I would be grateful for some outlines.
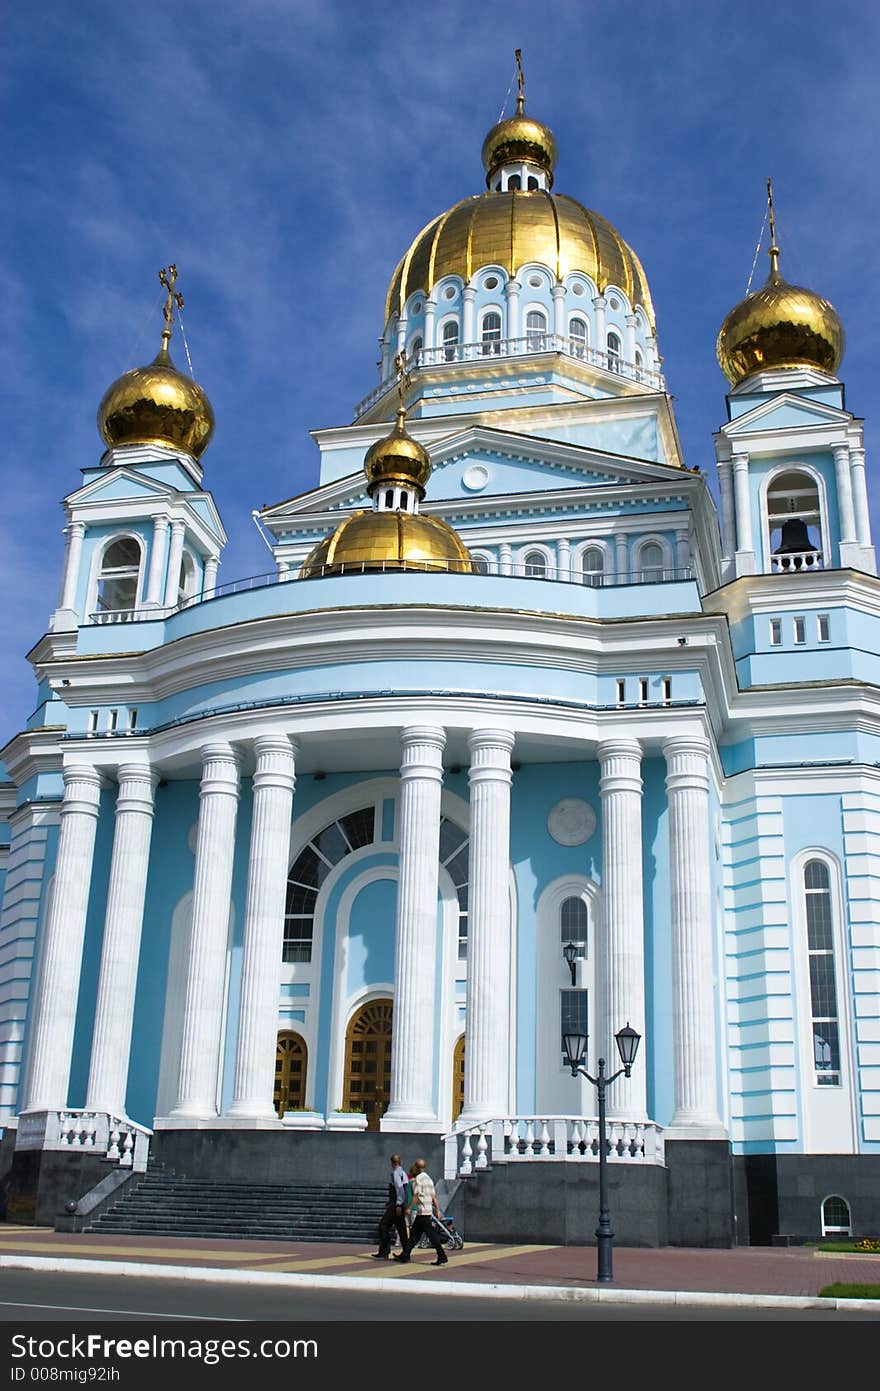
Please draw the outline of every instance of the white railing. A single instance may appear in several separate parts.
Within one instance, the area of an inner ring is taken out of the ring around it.
[[[106,1113],[81,1110],[52,1111],[20,1116],[16,1148],[56,1151],[89,1151],[137,1172],[145,1172],[152,1131],[130,1120]]]
[[[597,1118],[555,1116],[512,1116],[493,1120],[453,1132],[444,1137],[445,1154],[444,1175],[446,1179],[466,1177],[497,1164],[532,1162],[599,1162],[599,1123]],[[612,1163],[665,1165],[665,1152],[662,1128],[655,1123],[613,1119],[606,1121],[606,1159]]]
[[[791,552],[771,555],[771,573],[790,573],[824,568],[821,553],[815,549],[801,552]]]
[[[595,588],[627,584],[647,584],[695,579],[694,567],[652,567],[634,571],[627,576],[601,572],[574,572],[548,563],[543,573],[535,566],[509,562],[495,563],[495,568],[472,570],[472,561],[452,559],[431,560],[382,560],[332,563],[311,569],[308,579],[358,574],[397,573],[404,571],[415,573],[465,573],[479,575],[509,576],[530,580],[535,579]],[[288,570],[282,573],[274,572],[225,583],[199,596],[194,596],[176,605],[163,608],[99,611],[89,615],[90,624],[100,625],[163,620],[203,601],[304,579]]]
[[[624,361],[619,355],[589,347],[582,339],[545,332],[535,332],[520,337],[463,344],[446,344],[430,349],[420,349],[406,359],[406,370],[473,362],[489,361],[495,357],[509,357],[551,352],[560,353],[660,391],[666,389],[663,375],[640,364]],[[355,407],[354,416],[356,420],[397,383],[397,372],[387,377]]]

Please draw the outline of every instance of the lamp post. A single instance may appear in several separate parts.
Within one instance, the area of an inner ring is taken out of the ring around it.
[[[581,1065],[586,1054],[587,1035],[576,1031],[564,1033],[563,1038],[566,1065],[570,1067],[572,1076],[582,1075],[597,1089],[599,1117],[599,1222],[595,1232],[597,1240],[597,1278],[600,1283],[613,1281],[612,1262],[613,1233],[608,1205],[606,1154],[606,1108],[605,1095],[607,1087],[622,1075],[630,1077],[641,1036],[628,1024],[614,1036],[623,1067],[609,1077],[605,1076],[605,1058],[598,1059],[598,1076],[594,1078]]]

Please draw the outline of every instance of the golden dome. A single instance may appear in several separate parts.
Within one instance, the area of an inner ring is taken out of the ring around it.
[[[770,246],[771,270],[766,284],[736,305],[725,318],[719,333],[716,348],[719,366],[734,387],[756,371],[814,366],[834,376],[842,360],[845,344],[844,330],[836,311],[829,302],[810,290],[789,284],[781,277],[778,267],[779,249],[774,245]]]
[[[525,161],[536,164],[546,172],[549,187],[553,181],[553,173],[558,156],[558,148],[552,131],[542,123],[519,112],[514,116],[500,121],[488,132],[482,147],[482,157],[488,187],[495,172],[504,164]]]
[[[340,523],[332,535],[325,538],[312,549],[302,566],[301,578],[343,573],[347,566],[354,571],[399,569],[451,571],[470,574],[473,568],[468,550],[456,532],[441,518],[395,511],[358,511]]]
[[[382,484],[415,486],[419,491],[420,498],[424,496],[425,487],[431,472],[430,458],[424,447],[411,437],[405,429],[405,412],[400,408],[394,430],[387,436],[375,442],[365,455],[364,468],[368,482],[367,492],[371,495]]]
[[[98,428],[107,445],[113,447],[136,444],[156,444],[178,448],[197,459],[207,448],[214,430],[214,414],[206,394],[192,379],[177,370],[164,343],[152,364],[127,371],[109,387],[98,409]]]
[[[419,289],[428,294],[444,276],[457,275],[467,284],[481,266],[497,265],[512,276],[525,263],[535,262],[546,265],[558,281],[578,270],[593,280],[601,292],[613,284],[625,293],[634,307],[641,304],[653,329],[654,313],[646,277],[637,256],[606,220],[567,195],[540,191],[488,192],[464,200],[433,220],[418,234],[395,271],[386,301],[386,322],[394,312],[400,313],[412,293]]]

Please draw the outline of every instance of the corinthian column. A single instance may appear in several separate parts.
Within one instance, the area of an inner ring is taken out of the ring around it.
[[[673,986],[675,1112],[670,1125],[700,1132],[722,1129],[717,1107],[712,910],[710,866],[708,776],[709,742],[701,736],[678,736],[665,740],[663,750],[667,763]]]
[[[471,732],[468,742],[472,757],[469,773],[471,814],[470,843],[468,961],[464,1106],[460,1119],[465,1125],[506,1114],[509,1103],[510,997],[511,932],[509,898],[509,840],[512,733],[505,730],[481,729]]]
[[[217,741],[202,748],[203,764],[193,892],[192,921],[182,1039],[178,1099],[171,1115],[180,1118],[209,1118],[217,1113],[216,1097],[223,1013],[227,942],[239,787],[237,755],[229,744]]]
[[[276,1120],[273,1098],[278,1021],[279,982],[283,948],[286,893],[297,743],[286,736],[260,736],[255,740],[256,768],[253,780],[253,809],[247,897],[245,913],[243,960],[234,1089],[229,1115],[257,1120]]]
[[[438,908],[439,842],[442,778],[442,757],[446,735],[440,727],[416,726],[402,730],[399,872],[395,949],[395,992],[393,1020],[390,1105],[379,1126],[394,1130],[436,1127],[437,1116],[433,1101],[435,1064],[434,1033],[430,1023],[436,1016],[436,951]]]
[[[615,1069],[618,1054],[614,1034],[627,1023],[644,1036],[645,1011],[642,848],[642,802],[641,749],[637,740],[620,738],[601,742],[598,747],[602,825],[604,929],[604,1027],[599,1034],[609,1072]],[[607,1114],[632,1119],[646,1118],[646,1068],[643,1058],[641,1067],[634,1068],[630,1079],[615,1086],[608,1093]]]
[[[138,965],[154,807],[154,794],[159,775],[145,763],[124,765],[119,768],[114,837],[86,1103],[86,1109],[124,1116]]]
[[[64,794],[61,809],[61,823],[53,888],[41,952],[41,977],[39,994],[35,997],[31,1034],[33,1042],[24,1112],[66,1108],[79,987],[82,953],[90,889],[101,784],[100,776],[93,768],[70,766],[63,768]]]

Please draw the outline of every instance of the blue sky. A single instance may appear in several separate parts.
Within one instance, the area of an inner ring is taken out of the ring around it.
[[[388,279],[411,238],[433,215],[484,186],[479,149],[509,90],[515,46],[523,48],[528,109],[553,127],[560,147],[556,186],[606,216],[640,255],[652,287],[661,350],[688,463],[713,473],[712,433],[724,419],[724,384],[713,353],[719,323],[746,289],[764,209],[764,180],[773,175],[784,275],[831,298],[843,320],[849,345],[842,369],[849,409],[866,417],[869,489],[877,497],[879,423],[873,354],[880,273],[877,63],[880,7],[868,2],[665,0],[514,0],[421,5],[344,0],[153,0],[145,7],[100,0],[8,6],[0,71],[6,150],[0,175],[5,465],[0,553],[7,602],[0,611],[0,742],[20,728],[34,701],[25,653],[41,635],[56,601],[63,547],[60,500],[101,455],[94,413],[107,384],[123,371],[154,357],[161,328],[159,266],[177,262],[194,371],[213,402],[218,424],[204,467],[230,536],[220,579],[229,580],[269,568],[250,510],[302,490],[316,481],[317,453],[309,429],[350,422],[353,405],[372,387]]]

